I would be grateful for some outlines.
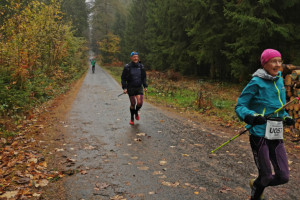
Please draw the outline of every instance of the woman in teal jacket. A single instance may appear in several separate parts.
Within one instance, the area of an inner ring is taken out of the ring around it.
[[[283,123],[287,125],[292,125],[295,123],[285,110],[282,110],[272,116],[272,120],[264,118],[279,108],[286,104],[286,99],[285,90],[281,73],[279,70],[282,63],[281,54],[277,50],[271,49],[265,49],[261,56],[261,64],[263,68],[256,71],[251,80],[242,92],[238,100],[235,110],[239,118],[247,123],[248,128],[252,126],[253,127],[250,131],[250,143],[254,157],[255,162],[258,169],[259,175],[256,180],[250,180],[251,194],[251,200],[260,200],[264,199],[263,192],[267,186],[274,186],[287,183],[289,179],[288,161],[282,138],[283,136]],[[273,166],[275,174],[272,173],[271,162]]]

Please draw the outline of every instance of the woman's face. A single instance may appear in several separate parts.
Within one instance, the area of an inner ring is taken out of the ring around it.
[[[272,76],[277,76],[279,71],[282,64],[282,60],[281,57],[275,57],[271,59],[264,65],[264,69]]]

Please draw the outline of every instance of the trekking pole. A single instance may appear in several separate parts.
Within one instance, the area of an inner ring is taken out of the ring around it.
[[[147,100],[147,89],[145,92],[145,97]]]
[[[224,143],[215,149],[210,152],[213,153],[219,149],[226,145],[241,135],[252,129],[254,127],[252,124],[252,126],[245,130],[239,133],[233,137],[229,140]],[[298,97],[294,99],[284,105],[278,109],[276,110],[272,113],[266,116],[266,119],[270,118],[273,115],[277,113],[292,103],[296,100],[299,100],[300,98]]]
[[[120,96],[126,94],[124,92],[118,95],[119,98]]]

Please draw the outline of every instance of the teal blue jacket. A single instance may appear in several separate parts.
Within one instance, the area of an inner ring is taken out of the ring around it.
[[[249,114],[253,115],[258,114],[265,116],[272,113],[279,108],[286,104],[286,97],[283,79],[281,76],[281,72],[279,72],[278,76],[274,77],[270,75],[263,69],[259,69],[251,76],[254,76],[242,92],[235,107],[235,111],[240,119],[244,120],[245,116]],[[261,125],[257,125],[250,129],[250,133],[256,136],[263,137],[265,134],[266,124]],[[284,109],[272,116],[275,117],[285,117],[289,115]],[[250,128],[250,125],[247,125],[246,128]]]
[[[93,58],[91,61],[91,65],[94,66],[96,62]]]

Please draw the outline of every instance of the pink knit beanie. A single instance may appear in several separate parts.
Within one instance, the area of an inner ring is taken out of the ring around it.
[[[278,51],[274,49],[265,49],[261,55],[261,65],[263,66],[272,58],[277,57],[281,57],[281,53]]]

